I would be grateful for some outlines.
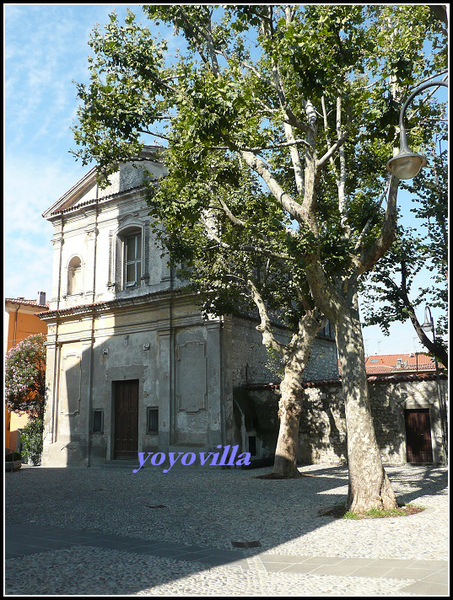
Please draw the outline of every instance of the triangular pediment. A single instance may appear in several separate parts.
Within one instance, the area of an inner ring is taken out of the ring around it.
[[[49,219],[55,214],[68,209],[74,208],[78,205],[82,205],[95,199],[97,191],[96,169],[94,167],[56,202],[43,213],[43,217]]]
[[[78,206],[82,207],[96,200],[96,198],[104,198],[115,194],[122,193],[135,188],[141,186],[143,182],[143,173],[144,169],[151,173],[158,178],[165,174],[165,169],[162,163],[156,155],[156,149],[146,145],[139,160],[121,164],[118,172],[110,176],[110,184],[105,188],[101,190],[98,185],[96,169],[94,167],[56,202],[44,212],[42,216],[47,219],[50,219],[63,211],[77,209]]]

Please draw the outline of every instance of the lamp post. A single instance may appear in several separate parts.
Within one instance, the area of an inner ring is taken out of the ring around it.
[[[437,392],[438,398],[442,432],[442,444],[444,452],[444,463],[447,463],[448,450],[447,447],[447,418],[446,407],[444,401],[444,397],[441,389],[438,364],[437,358],[435,358],[436,379],[437,385]],[[420,327],[426,332],[432,332],[434,345],[436,343],[434,319],[431,312],[430,305],[425,305],[425,313],[424,322]]]
[[[404,118],[407,107],[414,97],[427,88],[435,86],[443,86],[448,87],[448,83],[441,81],[431,82],[423,84],[414,90],[407,99],[400,112],[399,122],[400,132],[400,146],[399,153],[394,157],[389,160],[386,166],[388,170],[399,179],[410,179],[416,176],[422,167],[427,166],[427,161],[425,157],[411,151],[408,145],[406,131],[404,124]]]

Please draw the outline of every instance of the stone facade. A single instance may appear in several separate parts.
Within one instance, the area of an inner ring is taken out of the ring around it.
[[[48,325],[46,378],[48,387],[45,421],[43,464],[49,466],[96,466],[115,459],[137,457],[137,452],[191,448],[211,450],[238,441],[242,451],[248,451],[249,434],[244,436],[233,398],[233,389],[247,384],[274,381],[275,377],[268,365],[268,358],[254,319],[229,317],[203,319],[193,297],[184,292],[157,243],[152,229],[142,187],[143,164],[157,176],[164,175],[163,166],[157,162],[152,148],[146,148],[142,161],[122,166],[106,190],[98,189],[94,169],[42,215],[54,225],[53,287],[49,312],[40,316]],[[319,373],[333,377],[338,374],[335,345],[331,336],[323,335],[315,343],[306,377],[312,377]]]
[[[446,402],[448,391],[446,375],[421,374],[417,375],[395,375],[369,378],[370,401],[377,439],[384,464],[399,465],[408,462],[424,462],[441,463],[445,461],[446,456],[443,448],[441,402]],[[299,464],[345,464],[347,460],[347,435],[341,382],[338,380],[307,382],[304,389],[303,408],[299,433]],[[248,415],[252,425],[256,430],[264,456],[272,454],[275,450],[278,428],[276,409],[279,398],[278,386],[261,386],[249,385],[234,391]],[[413,436],[417,436],[425,435],[425,444],[428,451],[417,459],[417,454],[409,452]],[[425,431],[412,431],[410,413],[416,416],[421,413],[426,423]]]

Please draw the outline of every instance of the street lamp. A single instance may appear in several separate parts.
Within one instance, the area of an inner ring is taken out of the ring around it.
[[[425,305],[425,313],[424,322],[421,326],[422,329],[426,332],[432,332],[433,334],[433,341],[435,344],[435,337],[434,320],[429,305]]]
[[[404,104],[400,112],[399,122],[400,134],[400,147],[399,152],[396,156],[389,160],[386,166],[388,170],[399,179],[410,179],[416,176],[422,167],[427,166],[427,161],[424,156],[414,153],[409,149],[404,122],[404,118],[407,107],[414,97],[428,87],[437,86],[443,86],[448,87],[448,83],[441,81],[426,83],[420,86],[413,91]]]

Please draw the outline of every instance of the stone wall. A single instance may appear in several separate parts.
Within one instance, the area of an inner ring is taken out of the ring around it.
[[[255,319],[246,319],[236,317],[225,322],[225,331],[228,338],[228,350],[230,354],[230,367],[234,387],[250,384],[262,384],[279,380],[279,371],[281,367],[281,361],[277,358],[272,358],[263,344],[262,335],[255,329],[259,322]],[[334,339],[318,335],[314,341],[311,349],[309,361],[302,378],[307,381],[325,378],[338,378],[338,364],[336,346]],[[288,334],[286,330],[276,328],[276,336],[279,341],[285,344],[288,340]]]
[[[369,378],[370,399],[376,434],[384,464],[402,464],[407,462],[406,443],[405,411],[412,409],[428,409],[431,427],[431,438],[434,464],[443,461],[442,436],[442,425],[438,397],[438,383],[444,398],[448,398],[447,378],[442,374],[437,382],[435,374],[417,375],[374,377]],[[340,380],[307,382],[304,390],[303,409],[299,433],[299,464],[323,463],[328,464],[345,464],[347,460],[347,440],[343,398]],[[235,392],[242,406],[248,406],[249,420],[260,438],[263,457],[271,455],[275,450],[279,424],[277,414],[278,409],[279,389],[277,385],[259,386],[248,385]]]

